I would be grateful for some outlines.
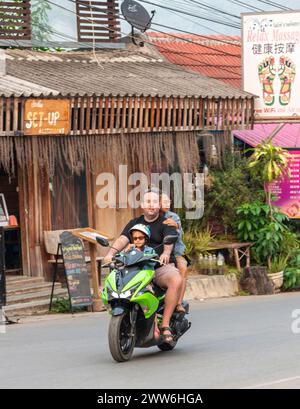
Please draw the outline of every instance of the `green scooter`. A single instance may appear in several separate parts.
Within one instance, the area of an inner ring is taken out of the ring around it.
[[[169,351],[174,349],[179,338],[190,328],[191,324],[186,317],[189,312],[189,306],[188,302],[183,303],[186,313],[173,313],[170,324],[173,336],[172,343],[163,342],[159,329],[161,324],[164,306],[165,291],[153,283],[155,272],[155,267],[159,265],[159,256],[140,252],[134,254],[119,252],[112,261],[112,269],[105,281],[101,297],[111,316],[108,338],[111,355],[118,363],[130,360],[135,347],[145,348],[156,346],[163,351]],[[165,236],[163,244],[175,244],[177,236]],[[110,247],[106,239],[98,237],[97,241],[101,246]]]

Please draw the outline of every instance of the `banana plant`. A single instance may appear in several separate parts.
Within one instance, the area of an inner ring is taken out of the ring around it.
[[[254,149],[251,149],[253,152],[249,160],[248,166],[252,170],[254,174],[259,175],[262,179],[265,188],[266,198],[268,205],[272,207],[271,192],[269,186],[272,182],[278,181],[286,177],[290,177],[289,165],[291,158],[289,152],[283,148],[274,146],[271,141],[266,141],[256,146]],[[272,212],[271,215],[272,218]]]

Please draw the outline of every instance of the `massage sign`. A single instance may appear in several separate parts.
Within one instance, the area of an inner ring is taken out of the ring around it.
[[[257,118],[284,118],[300,116],[300,36],[300,11],[294,11],[292,12],[252,13],[247,13],[242,15],[243,28],[243,82],[244,90],[260,97],[255,100],[255,114]]]
[[[41,99],[30,99],[25,102],[25,118],[24,135],[31,135],[40,136],[45,135],[66,135],[70,133],[70,101],[58,99],[57,100]]]

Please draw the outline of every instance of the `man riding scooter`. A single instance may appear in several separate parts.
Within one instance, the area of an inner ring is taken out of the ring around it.
[[[165,302],[165,306],[162,321],[161,330],[161,334],[165,343],[172,343],[173,339],[173,335],[170,326],[170,319],[175,309],[178,304],[183,284],[183,280],[178,270],[175,266],[175,259],[173,251],[174,244],[157,247],[162,244],[165,237],[169,235],[176,235],[176,228],[164,224],[165,219],[160,214],[160,196],[158,192],[150,189],[149,191],[145,192],[142,203],[143,215],[130,221],[123,230],[119,238],[116,240],[104,259],[104,263],[110,263],[115,254],[126,248],[131,238],[130,231],[135,224],[143,224],[149,227],[151,235],[148,241],[148,246],[154,248],[156,247],[160,262],[162,266],[156,269],[154,282],[161,288],[166,289]]]

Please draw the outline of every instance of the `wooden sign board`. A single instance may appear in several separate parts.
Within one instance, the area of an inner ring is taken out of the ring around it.
[[[24,134],[30,136],[53,135],[68,135],[70,132],[71,115],[70,102],[69,100],[53,99],[28,99],[25,103],[25,119]]]
[[[97,244],[96,237],[100,237],[104,238],[108,240],[109,240],[113,239],[109,237],[108,236],[107,234],[96,230],[91,228],[81,228],[79,229],[73,230],[72,233],[76,236],[93,244]]]
[[[6,305],[6,293],[5,274],[5,257],[4,236],[4,231],[3,227],[0,227],[0,309],[4,306]]]
[[[64,262],[65,272],[67,280],[70,299],[72,308],[92,305],[92,299],[90,285],[86,263],[83,244],[81,240],[68,231],[64,231],[60,236],[62,252]]]

